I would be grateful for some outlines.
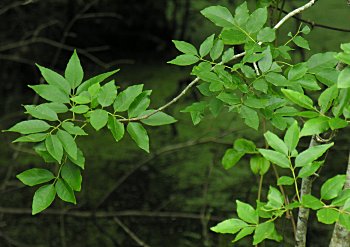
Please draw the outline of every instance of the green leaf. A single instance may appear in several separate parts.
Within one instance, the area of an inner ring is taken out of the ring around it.
[[[258,149],[258,150],[266,159],[282,168],[290,168],[291,165],[290,162],[286,156],[286,155],[283,154],[272,150],[262,149]]]
[[[245,153],[244,152],[240,152],[234,149],[227,149],[222,159],[222,164],[225,169],[227,169],[231,168],[236,165],[238,161],[242,158]]]
[[[140,85],[134,85],[127,88],[123,91],[117,95],[116,99],[113,105],[114,109],[116,112],[120,112],[127,111],[129,108],[132,102],[134,101],[136,97],[142,93],[143,88],[143,84],[138,84]]]
[[[262,92],[266,94],[268,90],[268,85],[266,81],[267,80],[265,80],[261,78],[256,80],[253,83],[253,87],[257,90]]]
[[[51,101],[57,103],[68,103],[70,102],[69,95],[67,94],[62,90],[56,86],[52,85],[36,85],[32,86],[28,86],[31,88],[41,97],[49,101]]]
[[[178,56],[174,59],[168,62],[170,64],[172,64],[182,66],[186,66],[194,64],[198,62],[199,60],[199,58],[197,56],[185,54],[186,55],[180,55]]]
[[[25,113],[29,113],[32,116],[36,118],[51,121],[57,121],[58,119],[57,113],[53,110],[47,105],[46,104],[42,104],[37,106],[32,105],[28,105],[24,106],[27,112]]]
[[[305,49],[310,50],[309,44],[307,40],[304,38],[300,36],[296,36],[298,37],[293,38],[293,43],[297,45],[297,46]]]
[[[243,238],[253,233],[255,229],[255,227],[251,226],[247,226],[249,227],[244,227],[236,236],[234,240],[232,241],[233,243],[238,241]]]
[[[32,168],[21,173],[16,176],[23,184],[30,186],[38,185],[39,184],[48,182],[55,178],[55,176],[49,171],[45,169],[36,168]]]
[[[340,72],[337,83],[337,87],[340,88],[349,88],[350,86],[350,68],[348,67],[345,68]]]
[[[72,163],[78,166],[82,169],[84,169],[85,165],[85,158],[82,151],[78,148],[77,153],[77,158],[75,159],[68,154],[68,158],[72,161]]]
[[[223,41],[220,39],[219,39],[215,41],[213,46],[210,52],[210,56],[212,59],[214,61],[219,58],[222,54],[223,53],[224,45]]]
[[[67,132],[59,129],[57,132],[57,135],[62,144],[63,148],[72,158],[77,159],[77,146],[75,141],[73,137]]]
[[[275,40],[276,38],[276,36],[275,29],[273,29],[269,27],[264,27],[266,28],[261,29],[258,34],[257,39],[258,41],[263,42],[271,42]]]
[[[322,133],[328,130],[329,128],[329,122],[328,124],[329,119],[326,117],[321,116],[319,117],[307,120],[304,124],[304,125],[300,133],[300,136],[309,136]]]
[[[49,103],[45,103],[40,105],[45,105],[49,107],[51,109],[57,113],[64,113],[68,111],[68,108],[65,104],[61,103],[56,103],[53,102]]]
[[[55,163],[56,161],[48,152],[47,150],[44,142],[41,142],[35,146],[34,149],[37,154],[41,157],[43,158],[46,163]]]
[[[321,199],[328,200],[330,200],[336,198],[341,191],[345,183],[346,179],[346,175],[336,175],[336,176],[329,179],[322,185],[321,190]]]
[[[255,232],[253,236],[253,245],[256,245],[260,243],[264,240],[270,237],[271,233],[272,235],[275,230],[275,227],[273,222],[268,221],[263,223],[262,223],[257,226]]]
[[[298,174],[298,177],[301,178],[305,178],[310,176],[316,173],[316,172],[324,162],[322,161],[318,162],[313,162],[310,164],[303,166],[300,170]]]
[[[41,120],[27,120],[18,123],[12,127],[8,130],[7,131],[13,132],[17,132],[23,134],[30,134],[34,133],[43,132],[49,129],[51,126],[47,123]]]
[[[62,125],[63,129],[65,129],[69,134],[74,135],[88,135],[83,129],[78,126],[74,126],[74,124],[70,122],[63,122]]]
[[[73,164],[69,162],[68,162],[64,164],[61,170],[61,176],[68,184],[74,191],[80,191],[81,189],[82,178],[80,168]]]
[[[305,75],[308,70],[308,68],[305,63],[300,63],[296,65],[295,65],[289,70],[288,75],[288,80],[297,80],[301,78]]]
[[[141,124],[139,123],[130,122],[127,126],[127,131],[130,135],[131,137],[139,147],[149,153],[149,138],[147,132]]]
[[[90,108],[86,105],[77,105],[79,106],[75,106],[70,109],[70,111],[71,111],[78,114],[82,114],[87,112],[87,110],[88,112]]]
[[[260,8],[256,10],[250,15],[250,16],[248,21],[246,25],[246,28],[249,33],[255,33],[261,30],[265,24],[267,20],[267,8]]]
[[[310,57],[308,61],[307,60],[307,65],[310,73],[316,73],[322,71],[327,68],[334,68],[338,62],[336,58],[335,57],[336,53],[334,52],[325,52],[327,53],[322,53],[316,54]]]
[[[61,198],[63,201],[68,202],[75,204],[76,204],[76,199],[74,193],[74,192],[72,189],[63,179],[59,178],[56,183],[55,185],[55,189],[59,198]]]
[[[145,91],[136,97],[136,98],[132,103],[129,108],[128,110],[128,114],[129,118],[137,117],[147,109],[150,103],[150,101],[149,96],[151,91]]]
[[[53,157],[60,165],[62,160],[63,154],[63,147],[61,142],[57,136],[58,135],[48,135],[45,140],[45,145],[47,150],[52,157]]]
[[[213,231],[217,233],[228,234],[234,234],[241,230],[243,228],[247,226],[248,226],[248,224],[241,220],[237,219],[228,219],[218,223],[216,226],[209,228]]]
[[[282,93],[291,101],[296,104],[304,108],[310,109],[313,110],[313,103],[312,99],[305,95],[299,92],[294,91],[289,89],[281,89]]]
[[[85,91],[80,94],[80,95],[72,97],[71,100],[72,101],[78,104],[86,104],[90,103],[92,99],[91,98],[89,93]]]
[[[158,126],[170,124],[177,122],[177,120],[171,116],[163,112],[158,112],[145,119],[143,119],[140,121],[144,124],[152,126]],[[157,110],[148,110],[144,112],[143,112],[141,116],[146,116],[156,111]]]
[[[246,43],[247,39],[247,35],[239,29],[232,27],[234,28],[226,29],[225,29],[221,32],[220,37],[225,45],[237,45]]]
[[[320,106],[321,110],[322,114],[323,113],[327,112],[330,108],[334,100],[337,98],[338,94],[338,90],[335,84],[332,86],[324,90],[320,95],[318,101],[318,105]]]
[[[106,107],[112,105],[116,97],[117,93],[117,88],[115,85],[115,84],[114,80],[113,80],[103,85],[105,86],[102,86],[99,92],[97,100],[102,107]]]
[[[185,54],[193,55],[197,56],[198,54],[197,49],[191,44],[187,42],[183,41],[172,40],[172,41],[175,45],[176,48],[181,52]]]
[[[269,145],[270,146],[277,151],[283,154],[288,155],[288,148],[286,144],[276,135],[273,133],[269,131],[265,133],[264,136],[266,140]]]
[[[326,224],[333,224],[338,220],[339,216],[339,212],[334,209],[330,208],[325,208],[317,211],[317,218],[319,222]]]
[[[259,119],[258,115],[256,111],[248,107],[244,106],[242,106],[239,113],[242,118],[244,118],[244,120],[245,124],[252,128],[256,130],[258,130],[259,126]]]
[[[36,65],[39,69],[43,77],[48,84],[55,86],[59,88],[65,92],[67,94],[69,94],[71,89],[69,82],[62,76],[56,72],[47,68],[41,66],[37,64]]]
[[[226,63],[230,61],[234,58],[234,49],[232,48],[227,49],[223,54],[222,57],[222,63]]]
[[[259,217],[257,211],[249,204],[236,200],[237,208],[237,213],[239,217],[239,218],[248,223],[254,224],[258,224]]]
[[[250,167],[253,173],[256,174],[264,175],[269,169],[270,165],[270,162],[266,159],[264,157],[258,156],[253,156],[250,160]]]
[[[329,123],[329,125],[332,130],[345,128],[346,127],[348,126],[348,122],[346,120],[339,118],[334,118],[330,119],[328,123]]]
[[[332,201],[331,205],[337,206],[339,207],[344,206],[344,205],[350,198],[350,189],[346,189],[342,191],[341,191],[337,197]]]
[[[45,185],[39,188],[35,193],[33,198],[32,209],[32,215],[34,215],[44,210],[50,206],[54,200],[56,195],[56,192],[53,184],[49,184],[51,185]]]
[[[183,110],[180,111],[183,112],[189,112],[191,115],[192,120],[194,125],[198,125],[203,117],[203,113],[206,107],[207,107],[207,103],[205,102],[196,102],[191,105],[187,107]]]
[[[266,205],[267,208],[271,208],[278,209],[283,207],[284,202],[284,198],[281,192],[277,189],[271,186],[270,186],[268,194],[268,202]]]
[[[235,94],[231,93],[221,92],[216,98],[222,101],[223,102],[228,104],[232,106],[232,105],[236,105],[240,103],[241,101],[239,97]]]
[[[350,215],[348,214],[340,214],[339,217],[339,223],[349,231],[350,231]]]
[[[303,167],[310,164],[314,161],[322,156],[328,149],[334,145],[334,143],[329,143],[331,144],[325,144],[311,147],[307,149],[298,155],[295,160],[295,166],[298,167]]]
[[[121,140],[123,138],[124,134],[125,131],[124,126],[121,122],[117,121],[115,117],[111,116],[109,116],[108,122],[107,126],[109,130],[110,130],[114,138],[117,142]]]
[[[306,194],[302,196],[302,205],[307,208],[310,208],[314,210],[317,210],[323,207],[324,205],[319,199],[315,197],[310,194]]]
[[[269,72],[265,77],[266,80],[276,86],[282,87],[283,86],[288,86],[289,84],[289,83],[286,78],[282,75],[278,73],[273,72]]]
[[[13,141],[13,143],[20,142],[40,142],[44,140],[45,140],[45,139],[47,135],[47,133],[34,133],[36,134],[31,134],[24,136],[18,138]]]
[[[286,176],[282,176],[278,179],[277,184],[278,185],[293,185],[294,183],[294,179],[291,177]]]
[[[80,61],[76,52],[76,50],[74,50],[74,52],[69,61],[65,70],[65,77],[70,84],[72,89],[74,89],[80,85],[83,79],[84,74]]]
[[[87,80],[80,85],[77,89],[77,93],[78,95],[82,92],[88,90],[88,88],[95,84],[103,82],[106,79],[119,71],[119,69],[115,70],[101,74]]]
[[[211,6],[201,11],[201,14],[207,18],[211,21],[216,25],[220,27],[230,27],[234,26],[234,19],[232,15],[229,10],[225,7],[219,6]]]
[[[207,37],[204,41],[200,46],[199,53],[201,57],[204,57],[209,54],[209,53],[213,46],[214,42],[215,34],[210,35],[212,36]]]
[[[344,63],[348,65],[350,65],[350,55],[348,53],[340,52],[342,53],[338,53],[335,57],[335,58]]]
[[[97,130],[97,131],[104,127],[107,124],[108,120],[108,112],[104,110],[100,109],[98,109],[93,111],[92,111],[90,115],[90,122],[93,128]]]
[[[340,46],[343,51],[347,53],[350,53],[350,43],[344,43],[346,44],[341,44]]]
[[[254,142],[251,141],[243,138],[238,138],[234,143],[234,149],[240,152],[247,153],[256,153],[256,147],[254,143]]]
[[[265,56],[260,60],[258,61],[258,65],[261,71],[265,73],[265,72],[269,71],[272,65],[273,59],[272,61],[272,56],[270,47],[268,47],[261,53]]]
[[[284,142],[287,146],[290,153],[294,151],[295,147],[296,148],[299,141],[299,136],[300,132],[299,127],[297,121],[294,121],[292,125],[288,128],[284,137]]]

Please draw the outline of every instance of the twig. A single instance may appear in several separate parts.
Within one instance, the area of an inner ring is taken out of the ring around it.
[[[114,217],[113,220],[127,233],[130,237],[131,238],[140,246],[147,247],[151,247],[148,245],[143,241],[133,232],[123,223],[118,219],[120,218]]]
[[[193,86],[200,80],[199,77],[197,77],[185,87],[183,91],[171,101],[160,107],[151,113],[143,116],[129,119],[121,120],[118,121],[125,122],[136,122],[141,120],[146,119],[163,110],[178,101],[181,97],[185,95],[189,89]],[[273,28],[275,30],[282,26],[287,20],[310,7],[315,4],[316,0],[311,0],[306,4],[294,10],[288,14],[277,23]],[[236,59],[241,57],[245,55],[247,53],[243,52],[234,56],[232,59]],[[263,42],[259,42],[260,46]]]

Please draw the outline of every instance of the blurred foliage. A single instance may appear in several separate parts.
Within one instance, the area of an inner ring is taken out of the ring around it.
[[[179,120],[177,124],[151,130],[151,154],[147,155],[140,151],[130,139],[117,144],[103,130],[79,143],[87,157],[82,192],[77,195],[78,205],[73,207],[57,203],[47,213],[34,217],[30,216],[31,188],[24,188],[14,176],[25,169],[38,166],[40,159],[23,146],[10,144],[15,135],[1,134],[0,185],[0,246],[138,246],[120,225],[113,220],[114,215],[143,241],[150,246],[229,246],[229,239],[209,232],[209,228],[219,220],[233,216],[235,212],[233,198],[251,202],[257,193],[258,178],[250,174],[247,160],[241,161],[234,169],[227,171],[221,167],[221,158],[224,151],[238,137],[257,138],[252,132],[241,125],[228,114],[221,114],[215,119],[206,119],[199,126],[193,127],[189,115],[178,113],[201,94],[194,90],[168,111]],[[22,1],[2,0],[0,4],[0,78],[1,82],[0,129],[4,129],[25,118],[20,103],[32,104],[34,95],[25,85],[40,83],[40,76],[34,65],[35,62],[62,72],[72,49],[77,48],[89,76],[116,68],[122,69],[116,80],[122,87],[142,82],[147,89],[153,89],[152,101],[154,108],[172,99],[192,79],[187,77],[189,71],[164,64],[173,54],[171,39],[189,40],[198,45],[214,28],[200,16],[199,10],[209,5],[219,4],[229,6],[235,6],[243,1],[215,0],[147,0],[143,1],[101,0],[92,1],[50,0],[26,0]],[[321,1],[301,17],[309,21],[345,28],[349,9],[344,1]],[[318,52],[338,49],[340,43],[349,42],[350,33],[319,28],[315,28],[309,36],[312,52]],[[310,238],[320,246],[331,237],[329,228],[319,223],[310,233]],[[328,168],[323,172],[333,174],[345,168],[346,154],[339,149],[330,156],[336,165],[344,163],[344,167]],[[291,246],[291,226],[287,219],[279,222],[284,228],[285,246]],[[287,1],[283,9],[290,10],[306,1]],[[281,32],[297,29],[300,22],[292,20]],[[335,141],[345,143],[350,140],[344,134]],[[296,49],[299,58],[310,56]],[[251,1],[251,9],[257,4]]]

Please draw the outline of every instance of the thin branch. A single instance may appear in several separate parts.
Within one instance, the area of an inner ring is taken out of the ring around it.
[[[151,247],[148,245],[143,241],[132,231],[123,223],[118,219],[120,218],[114,217],[113,220],[127,233],[130,237],[131,238],[140,246],[147,247]]]
[[[129,119],[121,120],[118,121],[122,122],[136,122],[141,120],[146,119],[163,110],[178,101],[181,97],[185,95],[189,89],[195,85],[200,79],[197,76],[191,83],[186,86],[182,92],[172,100],[164,105],[160,107],[151,113],[143,116]],[[277,23],[273,28],[273,29],[277,29],[283,25],[287,20],[314,5],[317,0],[311,0],[306,4],[294,10],[288,14]],[[233,59],[236,59],[242,57],[247,53],[243,52],[239,54],[238,54],[233,57]],[[263,42],[259,42],[260,46]]]

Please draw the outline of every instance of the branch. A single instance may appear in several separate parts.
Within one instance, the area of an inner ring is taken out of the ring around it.
[[[336,222],[331,240],[329,247],[348,247],[350,242],[350,233],[346,228],[339,224],[339,222]],[[346,182],[344,186],[344,190],[346,189],[350,189],[350,152],[349,154],[348,163],[347,167],[346,178]]]
[[[124,119],[118,121],[122,122],[132,122],[139,121],[145,119],[146,119],[159,112],[163,110],[179,100],[180,98],[186,94],[186,92],[200,80],[197,76],[190,84],[188,84],[182,92],[172,100],[166,104],[160,107],[153,112],[149,114],[139,117],[128,119]],[[287,20],[314,5],[317,0],[311,0],[306,4],[294,10],[288,14],[277,23],[273,28],[273,29],[277,29],[281,27]],[[243,52],[239,54],[238,54],[233,57],[233,59],[236,59],[242,57],[247,53]],[[262,41],[257,44],[262,45]]]
[[[113,220],[127,233],[130,237],[131,238],[140,246],[147,247],[151,247],[145,243],[133,232],[123,223],[118,219],[120,218],[114,217]]]

